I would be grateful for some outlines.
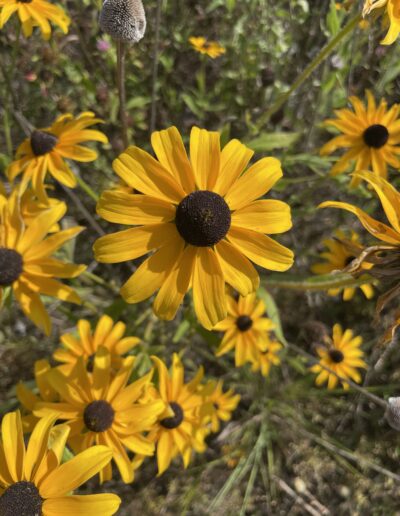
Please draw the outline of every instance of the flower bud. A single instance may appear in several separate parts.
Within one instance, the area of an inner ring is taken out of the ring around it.
[[[386,410],[385,416],[387,421],[391,427],[399,431],[400,431],[400,397],[392,397],[388,399],[388,406]]]
[[[126,42],[136,43],[143,38],[146,27],[146,20],[144,8],[141,0],[105,0],[100,15],[100,25],[103,31],[110,35],[112,38]]]

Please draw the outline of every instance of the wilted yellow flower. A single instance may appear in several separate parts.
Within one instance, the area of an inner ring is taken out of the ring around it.
[[[23,34],[27,37],[32,36],[33,27],[39,27],[44,39],[47,40],[51,37],[51,27],[49,21],[60,27],[64,34],[68,33],[68,28],[71,21],[62,8],[51,3],[45,0],[0,0],[0,30],[6,24],[9,19],[14,13],[18,13],[19,18],[22,25]]]
[[[334,389],[338,383],[339,378],[320,366],[325,366],[333,370],[336,374],[345,379],[350,379],[357,383],[361,383],[361,376],[357,368],[365,368],[368,366],[362,358],[364,354],[362,350],[359,349],[362,343],[362,338],[359,336],[353,337],[353,332],[348,329],[344,332],[339,324],[334,324],[331,342],[317,348],[317,352],[320,358],[320,365],[317,364],[310,368],[311,372],[318,374],[315,383],[319,386],[328,381],[328,389]],[[348,383],[342,381],[343,388],[346,390],[350,389]]]
[[[331,175],[337,175],[349,170],[361,171],[371,169],[377,174],[385,178],[387,177],[387,165],[400,169],[400,161],[398,157],[400,153],[400,121],[398,117],[400,106],[395,104],[388,111],[386,101],[382,99],[378,107],[371,92],[367,91],[367,108],[357,96],[348,98],[354,108],[354,112],[349,109],[340,109],[335,111],[337,118],[325,120],[324,125],[334,127],[344,134],[335,137],[323,146],[320,151],[321,155],[328,155],[340,148],[348,149],[332,168]],[[360,182],[357,176],[353,176],[351,186],[357,186]]]
[[[72,495],[72,491],[78,488],[108,464],[113,456],[111,450],[105,446],[95,446],[77,455],[62,465],[61,463],[66,441],[70,428],[66,425],[53,426],[57,418],[57,414],[51,414],[40,420],[33,429],[29,442],[25,445],[19,412],[11,412],[4,415],[2,422],[0,445],[0,514],[5,516],[22,515],[58,516],[65,514],[87,516],[110,516],[116,513],[121,501],[119,497],[113,494]]]
[[[226,52],[226,49],[217,42],[215,41],[209,41],[204,37],[190,37],[189,41],[194,49],[198,52],[206,55],[213,59],[217,58]]]

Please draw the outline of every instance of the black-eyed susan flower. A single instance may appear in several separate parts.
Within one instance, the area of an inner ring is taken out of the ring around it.
[[[189,160],[178,130],[172,127],[167,130],[153,133],[151,142],[159,161],[137,147],[130,147],[113,162],[114,169],[124,182],[143,194],[128,194],[112,191],[104,192],[98,204],[98,214],[109,222],[138,226],[99,238],[94,245],[96,260],[106,263],[116,263],[131,260],[155,250],[121,288],[121,294],[128,303],[138,303],[158,291],[153,305],[155,313],[162,319],[172,320],[187,291],[192,288],[195,311],[201,324],[209,329],[226,317],[225,281],[231,285],[244,296],[256,290],[260,279],[251,261],[265,268],[278,271],[288,270],[293,262],[293,252],[266,235],[287,231],[291,226],[290,207],[281,201],[260,199],[282,175],[279,161],[273,158],[263,158],[243,173],[254,152],[236,140],[232,140],[220,151],[220,134],[193,127],[191,132]]]
[[[170,374],[164,362],[154,355],[152,358],[158,371],[158,395],[166,405],[164,412],[160,415],[157,422],[149,433],[149,439],[156,442],[158,471],[158,475],[162,474],[169,466],[173,459],[180,454],[185,468],[189,465],[193,451],[203,453],[206,448],[204,441],[207,431],[201,409],[204,403],[202,395],[197,391],[203,376],[203,369],[200,368],[194,378],[188,383],[184,383],[184,368],[178,355],[174,354]]]
[[[217,356],[221,356],[233,349],[235,350],[235,364],[237,368],[249,361],[253,362],[258,360],[258,351],[263,351],[267,350],[269,343],[269,333],[274,327],[272,321],[264,316],[265,312],[265,306],[263,301],[257,298],[256,293],[245,296],[239,296],[238,300],[229,295],[227,296],[228,312],[226,319],[217,324],[213,329],[219,331],[226,332],[216,353]]]
[[[51,27],[50,22],[61,28],[64,34],[68,33],[68,29],[70,24],[70,19],[62,8],[51,3],[45,0],[0,0],[0,29],[2,29],[12,15],[17,13],[22,26],[23,33],[25,37],[31,36],[35,26],[39,27],[44,39],[47,40],[51,37]]]
[[[269,375],[272,366],[278,366],[281,362],[279,355],[279,353],[283,347],[281,343],[278,342],[271,332],[269,334],[269,342],[267,347],[264,351],[256,350],[256,358],[251,360],[251,368],[253,372],[261,371],[259,372],[265,377]]]
[[[67,425],[53,426],[58,415],[50,415],[40,420],[33,429],[29,442],[25,445],[22,428],[21,418],[19,412],[6,413],[2,420],[0,446],[0,514],[4,516],[28,515],[33,516],[41,515],[46,516],[74,515],[89,516],[110,516],[116,513],[121,501],[119,497],[113,494],[72,495],[72,491],[79,487],[108,464],[113,456],[111,450],[105,446],[95,446],[77,455],[65,463],[61,464],[66,439],[70,429]]]
[[[400,153],[400,121],[398,117],[400,106],[395,104],[388,110],[386,101],[382,99],[378,107],[371,92],[367,90],[367,106],[364,105],[360,99],[354,96],[349,98],[354,110],[346,109],[340,109],[335,111],[337,118],[326,120],[323,125],[334,127],[339,130],[342,134],[333,138],[321,148],[321,155],[328,155],[340,148],[348,149],[331,169],[331,175],[337,175],[349,170],[354,171],[371,170],[382,177],[387,178],[387,164],[397,169],[400,168],[400,161],[398,157]],[[350,186],[356,186],[360,183],[358,177],[354,175]]]
[[[74,188],[77,183],[76,177],[68,165],[66,159],[82,162],[89,162],[97,159],[97,152],[80,144],[90,141],[108,142],[106,135],[97,130],[87,128],[103,121],[95,117],[93,112],[84,112],[75,118],[70,114],[61,115],[50,127],[33,131],[30,137],[19,146],[16,153],[16,159],[7,168],[8,179],[12,182],[18,175],[23,174],[23,183],[31,181],[33,190],[40,200],[46,202],[47,197],[44,185],[47,173],[66,187]]]
[[[356,215],[361,223],[368,232],[382,242],[365,248],[348,267],[348,271],[356,277],[365,272],[364,263],[370,264],[374,266],[368,269],[368,274],[379,279],[382,283],[389,282],[389,290],[378,299],[377,306],[378,313],[384,307],[387,302],[397,296],[400,292],[400,277],[398,265],[400,258],[400,194],[391,184],[384,179],[369,172],[358,172],[356,175],[358,179],[367,181],[378,195],[387,218],[391,226],[389,226],[373,218],[361,209],[348,203],[331,201],[324,202],[318,207],[323,208],[333,207],[346,210]]]
[[[84,319],[78,321],[77,327],[78,331],[77,337],[71,333],[64,334],[60,338],[62,347],[56,349],[53,355],[54,359],[64,364],[58,367],[63,373],[68,375],[71,371],[76,363],[79,357],[82,357],[86,365],[90,370],[93,365],[93,360],[94,356],[100,347],[105,347],[110,352],[111,360],[111,368],[118,369],[122,364],[122,356],[128,352],[140,342],[140,339],[134,336],[124,337],[126,326],[123,322],[119,322],[115,323],[108,315],[103,315],[99,320],[94,331],[91,330],[90,322]]]
[[[389,28],[385,38],[381,42],[382,45],[390,45],[398,38],[400,31],[400,10],[398,0],[365,0],[363,8],[363,16],[369,15],[372,11],[377,10],[378,15],[383,15],[388,20]]]
[[[203,388],[199,388],[199,393],[204,396],[204,417],[210,420],[210,426],[212,433],[220,432],[220,421],[229,421],[240,400],[240,395],[234,393],[233,388],[225,392],[223,390],[223,380],[216,381],[210,380]]]
[[[70,287],[56,280],[55,278],[75,278],[85,270],[86,266],[66,263],[53,257],[54,253],[67,241],[79,234],[85,228],[81,227],[74,227],[47,235],[50,229],[59,221],[66,211],[65,203],[58,204],[44,211],[29,225],[25,225],[20,212],[17,198],[11,197],[8,200],[0,195],[0,301],[4,290],[10,287],[16,299],[27,317],[47,334],[51,333],[51,320],[41,300],[40,295],[44,295],[54,297],[64,301],[80,304],[81,300],[77,293]]]
[[[363,339],[359,336],[353,336],[353,331],[347,328],[344,332],[339,324],[335,324],[333,328],[332,337],[331,341],[322,346],[317,347],[317,352],[320,358],[319,364],[310,367],[310,371],[317,374],[316,383],[319,386],[328,381],[328,389],[334,389],[339,382],[339,378],[321,366],[327,367],[333,371],[343,379],[350,379],[357,383],[361,383],[361,376],[357,368],[365,368],[368,366],[362,358],[364,354],[360,347]],[[343,389],[348,390],[350,385],[342,380]]]
[[[160,413],[164,412],[165,404],[160,399],[137,403],[151,380],[153,370],[143,377],[128,385],[134,364],[135,357],[128,357],[123,360],[121,367],[115,374],[111,375],[111,358],[108,350],[102,346],[97,352],[94,359],[93,372],[87,372],[83,359],[79,359],[73,371],[69,377],[64,376],[56,367],[47,374],[47,380],[60,397],[59,403],[41,402],[37,404],[33,414],[41,418],[49,413],[56,414],[72,428],[68,441],[74,451],[79,452],[97,444],[107,445],[112,451],[113,458],[125,483],[133,482],[134,473],[128,451],[145,456],[154,455],[154,444],[143,433],[152,429]],[[110,464],[101,471],[100,481],[111,479],[112,473]]]
[[[226,49],[217,42],[215,41],[209,41],[204,37],[190,37],[189,41],[193,48],[195,50],[201,54],[206,55],[211,58],[214,59],[221,56],[226,52]]]
[[[34,416],[33,411],[36,404],[42,401],[49,402],[58,402],[59,396],[56,390],[52,388],[47,379],[47,375],[51,368],[50,364],[46,359],[36,360],[34,367],[35,387],[31,389],[27,387],[24,383],[19,382],[16,387],[16,392],[17,398],[24,410],[22,419],[24,431],[26,433],[31,432],[39,419],[38,417]]]
[[[359,241],[359,235],[352,230],[348,239],[342,230],[337,230],[333,239],[325,239],[323,243],[327,250],[319,254],[326,261],[315,264],[310,269],[316,274],[328,274],[334,271],[339,271],[345,269],[356,257],[360,255],[364,248]],[[335,296],[342,292],[344,302],[352,299],[356,291],[356,287],[346,287],[342,288],[334,288],[328,290],[328,295]],[[359,286],[367,299],[372,298],[374,293],[372,285],[368,282]],[[363,263],[363,267],[366,271],[371,268],[372,264]]]

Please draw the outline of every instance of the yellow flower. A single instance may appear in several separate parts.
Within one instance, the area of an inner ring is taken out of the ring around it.
[[[152,358],[158,371],[158,394],[165,403],[167,407],[159,417],[158,421],[149,434],[149,439],[157,443],[157,452],[158,475],[162,474],[169,466],[171,462],[179,453],[182,457],[185,469],[189,464],[191,459],[192,451],[204,452],[206,448],[204,441],[206,434],[205,424],[201,427],[201,419],[200,412],[204,402],[203,397],[196,391],[203,376],[203,371],[201,367],[195,377],[188,383],[184,384],[184,368],[178,355],[174,353],[171,373],[169,374],[165,364],[158,358],[154,356]]]
[[[0,29],[2,29],[12,15],[17,11],[25,37],[31,37],[34,25],[39,27],[45,40],[49,39],[51,35],[51,27],[49,21],[60,27],[64,34],[68,33],[68,29],[71,21],[62,8],[44,0],[0,0]]]
[[[243,295],[255,291],[259,284],[259,275],[249,260],[270,270],[284,271],[292,266],[293,252],[264,234],[274,234],[286,231],[291,227],[290,207],[279,200],[259,200],[282,175],[280,162],[273,158],[263,158],[243,172],[254,153],[237,140],[231,141],[220,151],[220,134],[195,127],[191,131],[189,160],[178,130],[173,126],[167,130],[153,133],[151,142],[159,161],[137,147],[130,147],[113,162],[114,169],[124,182],[142,194],[130,194],[112,191],[104,192],[98,204],[98,214],[109,222],[139,226],[99,238],[94,245],[95,256],[99,262],[116,263],[135,259],[156,249],[154,254],[143,263],[121,288],[121,294],[128,303],[137,303],[149,297],[159,289],[153,305],[155,313],[162,319],[173,319],[187,291],[192,287],[195,312],[201,324],[209,329],[226,316],[225,282],[230,284]]]
[[[378,107],[371,92],[367,91],[367,107],[356,97],[349,98],[354,108],[354,112],[349,109],[342,109],[334,111],[338,119],[330,119],[325,121],[325,125],[334,127],[344,134],[335,137],[321,148],[320,155],[330,155],[339,148],[344,148],[348,149],[333,167],[330,175],[338,175],[350,168],[351,164],[355,161],[355,166],[352,165],[352,170],[359,171],[371,169],[377,174],[385,178],[387,177],[387,164],[395,168],[400,168],[400,161],[398,157],[400,153],[400,122],[398,118],[400,106],[395,104],[388,111],[386,101],[382,99]],[[355,175],[350,186],[358,186],[359,180]]]
[[[227,318],[216,325],[213,329],[219,331],[226,332],[216,353],[217,356],[221,356],[227,353],[234,348],[235,350],[235,366],[238,367],[249,361],[253,363],[258,361],[258,351],[266,351],[269,345],[269,333],[274,327],[272,321],[264,316],[265,310],[265,306],[262,300],[257,299],[256,294],[254,293],[246,296],[239,296],[238,302],[231,296],[227,295],[228,309],[228,314]]]
[[[132,372],[135,358],[130,356],[123,360],[122,365],[115,375],[111,376],[111,358],[107,349],[103,347],[97,351],[94,360],[93,373],[87,372],[83,359],[79,359],[71,375],[67,378],[56,367],[48,373],[47,380],[60,397],[60,403],[39,402],[33,413],[40,418],[50,413],[55,414],[72,427],[68,443],[76,453],[91,447],[94,443],[107,445],[113,451],[113,458],[120,472],[123,481],[127,483],[134,481],[134,473],[126,449],[141,455],[150,456],[154,454],[154,444],[142,434],[152,428],[159,414],[165,410],[165,404],[159,400],[137,403],[151,379],[153,371],[132,383],[127,385]],[[109,480],[112,475],[110,464],[100,472],[100,481]]]
[[[79,358],[82,357],[88,368],[92,368],[94,356],[100,347],[105,347],[110,352],[112,369],[118,369],[122,364],[122,358],[121,356],[125,354],[141,341],[136,337],[123,337],[126,327],[124,323],[120,322],[114,323],[112,319],[107,315],[103,315],[98,322],[94,332],[92,332],[89,321],[83,319],[78,321],[78,329],[79,337],[75,337],[72,333],[65,334],[60,337],[63,347],[57,348],[53,354],[54,359],[64,364],[58,367],[64,375],[68,375],[71,371]]]
[[[223,393],[223,381],[219,380],[218,382],[210,381],[205,385],[203,389],[199,389],[199,393],[203,395],[203,392],[206,391],[204,402],[205,402],[204,410],[207,419],[210,419],[211,431],[215,433],[220,430],[220,421],[230,421],[232,413],[236,408],[240,400],[240,395],[233,393],[235,392],[231,389]],[[206,393],[211,390],[210,394]]]
[[[21,382],[18,383],[16,387],[16,394],[19,401],[27,413],[22,419],[25,434],[26,433],[31,432],[39,419],[33,413],[36,404],[42,401],[53,402],[58,401],[59,397],[57,392],[52,388],[47,379],[47,375],[51,368],[50,364],[46,359],[35,361],[34,369],[35,381],[38,393],[34,392]]]
[[[362,252],[363,248],[359,242],[359,237],[356,232],[351,231],[350,239],[346,239],[345,233],[340,230],[336,230],[334,238],[324,240],[323,243],[329,249],[319,255],[327,261],[312,265],[311,270],[316,274],[328,274],[333,271],[343,270]],[[327,290],[330,296],[335,296],[343,291],[343,300],[346,301],[352,299],[356,291],[356,287],[346,287],[344,288],[336,288]],[[367,299],[372,298],[374,293],[372,285],[368,283],[359,286]],[[363,263],[363,268],[368,269],[372,267],[372,264],[367,264]],[[357,251],[355,253],[353,249]]]
[[[252,371],[255,372],[260,371],[263,376],[268,376],[272,365],[278,366],[281,362],[278,354],[283,346],[272,337],[269,334],[269,342],[267,347],[265,351],[256,350],[257,357],[252,362]]]
[[[6,414],[2,421],[0,445],[0,515],[30,515],[59,516],[63,514],[78,514],[82,516],[110,516],[116,513],[121,501],[119,497],[113,494],[71,495],[71,492],[83,484],[108,464],[112,456],[111,450],[104,446],[96,446],[85,451],[63,464],[61,462],[66,440],[70,429],[67,425],[53,426],[58,415],[51,415],[39,421],[33,430],[28,443],[25,445],[19,411]]]
[[[386,45],[390,45],[398,38],[400,31],[400,7],[399,0],[365,0],[363,10],[363,16],[370,14],[372,10],[378,9],[378,15],[383,14],[388,18],[389,24],[389,29],[385,37],[381,42],[381,44]]]
[[[367,365],[363,359],[363,351],[359,349],[363,339],[359,336],[353,337],[353,332],[348,329],[343,333],[341,326],[336,323],[333,328],[332,340],[328,345],[317,348],[317,352],[320,358],[320,365],[317,364],[310,368],[311,372],[318,374],[315,383],[319,386],[328,381],[328,389],[334,389],[340,380],[335,375],[324,369],[321,365],[329,368],[342,378],[346,379],[350,379],[357,383],[361,383],[361,375],[357,370],[358,366],[366,369]],[[348,391],[349,385],[342,381],[343,388]]]
[[[65,159],[69,159],[82,162],[89,162],[97,159],[97,153],[93,150],[83,147],[81,143],[89,141],[98,141],[104,143],[108,142],[107,137],[100,131],[86,128],[102,121],[91,112],[84,112],[74,119],[71,114],[61,115],[50,127],[33,131],[32,135],[19,146],[16,153],[16,160],[7,167],[8,180],[13,181],[19,174],[23,173],[23,183],[31,181],[33,190],[42,202],[47,202],[47,196],[44,187],[44,183],[47,173],[62,184],[73,189],[77,185],[76,177],[69,167]]]
[[[56,250],[60,248],[64,243],[79,234],[84,228],[78,226],[54,233],[46,238],[47,234],[54,224],[59,221],[66,211],[66,207],[63,202],[44,211],[29,225],[25,226],[18,205],[18,197],[14,196],[7,199],[0,195],[0,302],[3,290],[11,288],[25,315],[47,334],[51,333],[51,322],[48,314],[40,298],[40,294],[55,297],[61,300],[81,304],[80,297],[69,287],[53,278],[75,278],[85,270],[86,266],[67,263],[52,257]]]
[[[208,41],[203,37],[189,37],[189,41],[194,49],[198,52],[202,54],[208,55],[210,58],[214,59],[225,53],[226,49],[217,42],[215,41]]]

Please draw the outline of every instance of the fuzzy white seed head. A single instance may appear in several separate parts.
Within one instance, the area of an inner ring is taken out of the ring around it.
[[[390,426],[396,430],[400,431],[400,397],[392,397],[388,399],[388,407],[385,414],[386,419]]]
[[[141,0],[105,0],[100,15],[100,25],[103,31],[110,35],[112,38],[126,42],[136,43],[143,38],[146,28],[146,20],[144,8]]]

